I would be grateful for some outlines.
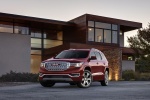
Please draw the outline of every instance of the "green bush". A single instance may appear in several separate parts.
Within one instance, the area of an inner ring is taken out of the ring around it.
[[[150,73],[150,55],[148,58],[142,57],[139,59],[137,59],[135,63],[136,63],[135,68],[135,70],[141,73]]]
[[[134,80],[139,81],[150,81],[150,73],[143,73],[135,72],[132,70],[127,70],[122,72],[122,76],[123,80],[128,81]]]
[[[141,73],[140,76],[140,80],[143,81],[148,81],[149,80],[150,82],[150,73]]]
[[[126,81],[128,81],[132,79],[135,79],[134,72],[133,70],[126,70],[122,72],[122,78]]]
[[[38,80],[38,74],[26,73],[18,73],[11,71],[10,72],[10,73],[5,74],[0,77],[0,82],[37,82]]]

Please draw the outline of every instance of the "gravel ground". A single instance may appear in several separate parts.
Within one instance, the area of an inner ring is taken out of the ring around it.
[[[3,87],[0,87],[0,100],[150,100],[150,81],[128,81],[130,82],[124,81],[119,81],[117,82],[110,82],[109,86],[101,86],[100,83],[97,82],[93,83],[91,87],[89,88],[79,88],[76,86],[71,86],[67,83],[59,83],[57,84],[53,87],[49,88],[45,88],[40,85],[41,84],[35,83],[18,83],[15,86],[12,84],[16,84],[16,83],[10,84],[12,83],[7,83],[7,85],[0,85]]]

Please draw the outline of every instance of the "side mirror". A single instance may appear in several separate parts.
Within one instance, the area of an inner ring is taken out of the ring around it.
[[[90,60],[96,60],[96,56],[91,56]]]

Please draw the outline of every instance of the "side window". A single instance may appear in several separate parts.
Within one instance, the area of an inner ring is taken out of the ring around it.
[[[97,60],[102,60],[102,58],[99,52],[95,52]]]
[[[102,61],[102,56],[98,51],[98,53],[100,56],[100,57]]]
[[[90,59],[91,57],[92,56],[96,56],[94,52],[92,51],[90,54]]]
[[[102,58],[103,60],[107,60],[104,54],[101,52]]]

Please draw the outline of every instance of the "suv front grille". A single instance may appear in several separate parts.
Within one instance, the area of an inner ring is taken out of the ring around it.
[[[66,70],[70,67],[70,63],[68,62],[46,62],[45,65],[45,69],[49,71],[62,71]]]

